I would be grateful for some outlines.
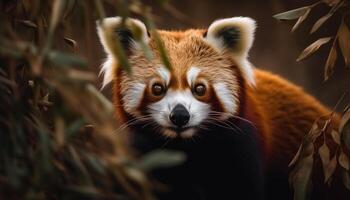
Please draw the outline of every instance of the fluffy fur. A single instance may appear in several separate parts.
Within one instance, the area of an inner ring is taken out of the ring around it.
[[[174,168],[157,170],[153,175],[170,187],[170,191],[159,194],[160,199],[225,199],[229,198],[246,199],[291,199],[292,195],[288,182],[288,163],[296,152],[303,136],[311,127],[316,118],[330,111],[300,88],[273,74],[252,68],[248,60],[248,52],[254,39],[255,21],[249,18],[239,17],[219,20],[212,23],[207,30],[165,31],[159,30],[158,33],[162,40],[172,66],[171,71],[164,67],[152,34],[148,35],[145,27],[139,20],[127,19],[126,27],[120,24],[120,18],[105,19],[98,29],[102,44],[108,54],[108,58],[102,69],[105,84],[113,80],[113,90],[116,115],[119,121],[129,126],[132,144],[142,153],[161,148],[181,150],[186,153],[187,159],[184,164]],[[105,41],[113,41],[113,35],[104,32],[113,29],[121,36],[128,54],[128,59],[132,67],[131,77],[118,66],[118,62],[111,51],[113,45]],[[175,106],[181,104],[190,114],[189,122],[178,130],[170,118]],[[153,52],[153,59],[148,60],[136,44],[138,40],[128,28],[132,24],[140,27],[145,42]],[[152,88],[156,84],[164,89],[162,95],[155,95]],[[195,89],[198,84],[205,87],[205,94],[197,95]]]

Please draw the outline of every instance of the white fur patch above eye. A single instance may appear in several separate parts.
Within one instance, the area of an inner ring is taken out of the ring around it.
[[[167,85],[169,85],[170,81],[170,71],[164,67],[159,67],[161,68],[157,68],[159,69],[157,70],[162,79],[164,80]]]
[[[213,86],[217,96],[218,97],[220,102],[223,104],[226,113],[227,112],[233,114],[237,111],[238,106],[237,105],[237,100],[232,93],[225,83],[217,83],[213,85]]]
[[[188,70],[187,75],[187,81],[190,86],[192,86],[193,82],[195,81],[197,77],[200,72],[200,69],[196,67],[192,67]]]
[[[122,99],[123,100],[123,104],[125,111],[131,114],[137,114],[137,109],[141,102],[143,98],[146,85],[142,83],[134,83],[133,85],[124,92],[125,93]]]

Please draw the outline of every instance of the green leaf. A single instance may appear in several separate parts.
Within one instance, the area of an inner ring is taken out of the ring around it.
[[[109,48],[113,57],[118,61],[119,66],[129,74],[131,74],[131,70],[132,70],[130,65],[126,54],[124,48],[123,48],[119,38],[118,34],[115,34],[115,32],[114,28],[109,27],[104,24],[102,20],[102,23],[100,24],[100,28],[103,29],[103,32],[106,44]]]
[[[143,169],[147,171],[157,168],[165,168],[175,166],[180,164],[184,162],[185,160],[185,154],[181,152],[176,151],[164,150],[155,150],[143,156],[140,162],[139,166]]]
[[[65,188],[66,190],[72,192],[73,192],[79,195],[80,196],[84,196],[89,198],[89,199],[93,198],[102,199],[100,198],[105,199],[104,193],[103,193],[96,188],[91,186],[81,185],[74,185],[66,187]]]
[[[67,128],[65,132],[66,133],[66,137],[69,138],[75,135],[78,131],[78,130],[82,128],[86,122],[85,121],[83,118],[80,118],[76,120],[71,123]]]
[[[296,9],[281,13],[274,15],[273,17],[280,20],[291,20],[296,19],[302,16],[307,12],[309,12],[307,11],[311,9],[310,8],[309,6],[305,6],[305,7],[298,8]]]
[[[106,172],[105,168],[104,167],[100,161],[99,159],[98,159],[94,156],[90,154],[86,154],[85,157],[86,157],[88,162],[93,169],[97,172],[104,175]]]
[[[77,55],[69,53],[57,51],[50,51],[47,56],[48,60],[53,63],[59,66],[72,66],[83,67],[87,67],[87,61],[81,57]]]
[[[171,65],[168,55],[164,46],[163,42],[160,37],[156,30],[152,32],[154,33],[153,35],[155,39],[160,55],[162,61],[164,65],[167,69],[171,70]]]

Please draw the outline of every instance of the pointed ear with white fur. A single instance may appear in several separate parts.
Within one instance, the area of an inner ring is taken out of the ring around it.
[[[253,84],[255,83],[254,78],[253,70],[251,65],[247,59],[249,51],[252,45],[254,39],[254,35],[256,24],[254,20],[250,18],[246,17],[232,17],[234,18],[229,18],[217,20],[212,23],[209,27],[207,31],[204,39],[216,49],[221,52],[228,52],[232,55],[239,66],[248,83]]]
[[[100,72],[104,74],[103,87],[114,79],[114,72],[116,71],[115,67],[117,66],[118,61],[115,57],[116,54],[115,45],[116,40],[118,39],[127,56],[131,55],[134,50],[140,49],[140,43],[148,44],[150,37],[149,33],[146,28],[145,24],[140,21],[136,19],[131,18],[127,18],[123,21],[122,17],[111,17],[103,19],[101,22],[97,22],[97,30],[100,41],[102,44],[107,55],[107,59],[102,68]]]

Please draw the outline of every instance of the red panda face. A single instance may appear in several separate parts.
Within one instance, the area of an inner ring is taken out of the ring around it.
[[[158,31],[168,55],[172,68],[168,70],[162,62],[157,47],[156,42],[139,20],[127,19],[127,26],[138,26],[144,33],[141,39],[149,46],[153,53],[153,59],[147,59],[136,40],[132,36],[131,31],[123,32],[117,31],[120,40],[128,55],[128,59],[132,68],[132,76],[129,75],[118,67],[118,62],[112,55],[111,49],[108,43],[108,29],[113,30],[113,34],[118,28],[120,18],[107,18],[98,29],[101,40],[109,57],[102,70],[105,74],[104,84],[114,80],[114,89],[117,114],[126,121],[127,115],[132,120],[143,122],[144,126],[151,126],[164,136],[173,138],[177,137],[188,138],[193,136],[201,130],[205,130],[209,125],[226,119],[237,114],[242,84],[253,85],[254,81],[250,64],[246,59],[248,50],[251,45],[255,22],[248,18],[233,18],[216,21],[206,30],[191,30],[179,32]]]

